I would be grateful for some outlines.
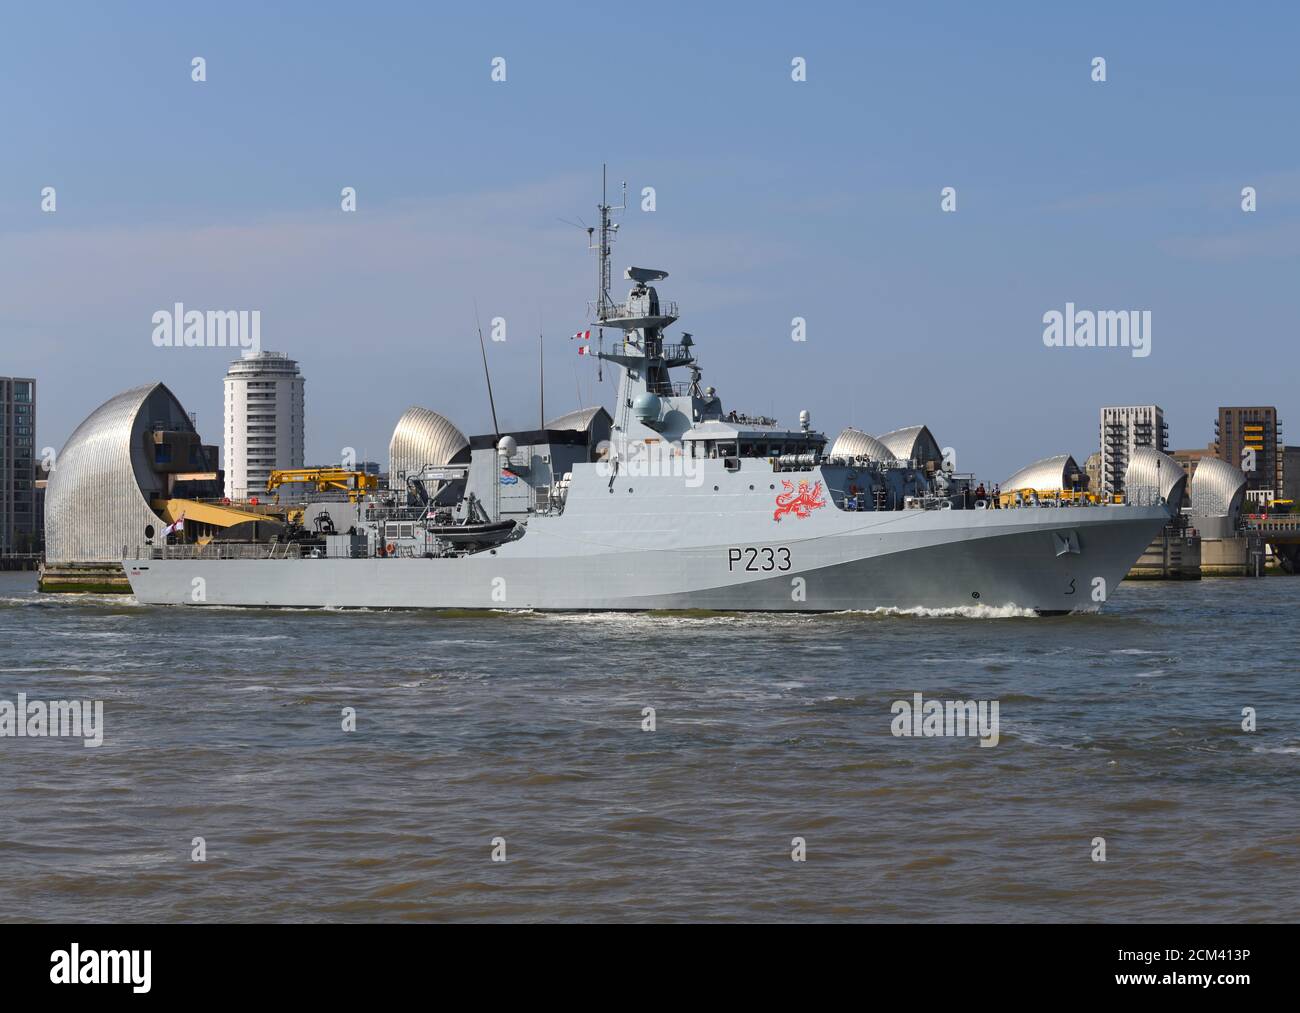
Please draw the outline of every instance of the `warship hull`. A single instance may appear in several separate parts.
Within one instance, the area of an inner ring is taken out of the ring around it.
[[[1100,608],[1169,517],[1164,507],[1075,507],[990,510],[915,510],[847,512],[828,506],[806,517],[788,515],[775,521],[770,497],[722,492],[671,495],[673,511],[653,493],[658,482],[642,481],[637,488],[620,488],[622,503],[611,504],[603,481],[574,496],[563,515],[532,518],[523,537],[488,551],[440,558],[240,559],[170,558],[128,559],[124,566],[137,599],[146,604],[319,608],[542,610],[647,610],[828,611],[888,609],[1015,608],[1050,613],[1094,611]]]
[[[619,379],[614,411],[597,430],[597,416],[584,408],[537,431],[499,433],[480,333],[494,434],[467,439],[437,414],[417,407],[402,416],[390,447],[390,487],[322,522],[323,503],[310,504],[280,544],[148,546],[124,554],[124,568],[137,599],[146,604],[259,607],[559,611],[687,610],[805,612],[988,608],[1056,613],[1099,610],[1174,511],[1164,493],[1149,506],[1088,493],[1074,467],[990,500],[924,426],[912,426],[830,448],[802,410],[798,430],[724,406],[715,386],[703,386],[692,334],[668,341],[665,331],[679,319],[677,304],[661,300],[655,284],[669,277],[664,270],[629,265],[623,275],[632,285],[623,303],[610,297],[613,207],[602,194],[599,229],[586,230],[598,255],[600,284],[591,311],[601,335],[592,349],[589,329],[574,335],[581,352],[609,365]],[[688,370],[690,381],[675,382],[673,370]],[[605,346],[605,329],[624,335]],[[317,535],[305,529],[309,509]]]

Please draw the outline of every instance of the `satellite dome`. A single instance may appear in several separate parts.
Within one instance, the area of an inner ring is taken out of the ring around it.
[[[638,394],[633,403],[633,413],[640,422],[647,424],[657,421],[660,416],[662,407],[660,398],[649,391]]]

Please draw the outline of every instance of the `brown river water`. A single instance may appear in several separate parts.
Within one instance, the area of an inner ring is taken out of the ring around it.
[[[1208,580],[1195,584],[1123,584],[1101,616],[1042,618],[995,613],[795,616],[458,614],[152,608],[128,598],[38,596],[31,573],[0,573],[0,701],[101,701],[101,746],[70,737],[0,737],[0,918],[12,921],[829,920],[891,921],[1294,920],[1300,910],[1300,662],[1295,646],[1300,579]],[[999,741],[985,748],[975,736],[894,736],[894,701],[923,699],[997,701]],[[1255,708],[1256,731],[1242,731],[1245,707]],[[792,861],[793,838],[803,838],[806,861]],[[345,708],[355,709],[355,731],[343,730]]]

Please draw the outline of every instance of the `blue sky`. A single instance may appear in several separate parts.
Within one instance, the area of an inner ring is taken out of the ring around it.
[[[441,410],[469,433],[490,429],[473,316],[506,318],[507,341],[488,347],[503,426],[537,423],[536,330],[546,332],[548,414],[614,396],[565,337],[582,326],[595,272],[584,234],[559,219],[593,221],[602,161],[633,197],[653,185],[658,209],[626,211],[615,260],[670,270],[660,293],[679,302],[703,366],[728,406],[794,421],[803,407],[831,434],[850,422],[873,433],[925,421],[962,466],[997,480],[1041,455],[1095,450],[1100,405],[1156,401],[1165,408],[1175,447],[1205,445],[1218,404],[1277,404],[1285,422],[1299,427],[1295,302],[1300,265],[1300,69],[1295,5],[1081,4],[683,4],[629,5],[236,4],[197,5],[11,5],[0,18],[0,372],[39,378],[38,443],[60,446],[82,417],[117,390],[160,378],[196,413],[205,438],[219,443],[224,349],[155,349],[150,316],[160,308],[261,309],[264,346],[296,356],[307,378],[308,459],[331,462],[346,445],[382,461],[395,418],[410,403]],[[1151,310],[1154,352],[1043,347],[1043,314],[1071,301],[1081,308]],[[358,212],[339,210],[341,187],[357,188]],[[1241,212],[1241,187],[1257,187],[1258,211]],[[57,187],[58,211],[41,213],[43,186]],[[957,188],[957,212],[940,212],[942,187]],[[792,317],[808,320],[808,341],[790,341]],[[1092,57],[1106,57],[1107,82],[1090,80]],[[192,57],[207,59],[207,81],[190,81]],[[807,59],[807,82],[790,81],[794,56]],[[507,81],[489,80],[494,56],[507,59]]]

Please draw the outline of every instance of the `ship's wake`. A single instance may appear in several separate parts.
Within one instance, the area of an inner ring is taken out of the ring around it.
[[[989,619],[1038,618],[1040,614],[1033,609],[1012,605],[996,606],[980,605],[945,607],[882,607],[865,610],[850,610],[834,613],[834,615],[876,618],[957,618],[985,620]]]

